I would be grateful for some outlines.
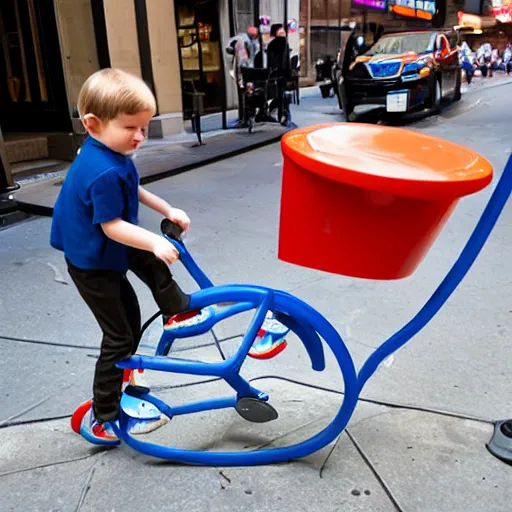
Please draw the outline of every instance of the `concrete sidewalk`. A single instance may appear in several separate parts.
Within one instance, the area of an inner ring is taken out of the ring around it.
[[[256,127],[253,133],[249,134],[247,129],[212,130],[206,131],[202,134],[203,145],[199,145],[196,136],[190,133],[158,139],[150,139],[136,154],[136,164],[143,184],[192,169],[201,165],[205,165],[276,142],[288,131],[294,127],[283,127],[278,124],[265,123]],[[20,190],[14,193],[14,197],[20,209],[25,212],[40,215],[51,215],[63,179],[68,168],[62,171],[51,175],[41,175],[35,178],[22,181]],[[217,121],[218,116],[214,116],[213,121]]]
[[[512,292],[512,206],[510,202],[471,271],[438,315],[401,350],[386,360],[367,384],[347,429],[335,442],[307,458],[269,466],[231,468],[182,466],[145,457],[123,446],[112,450],[97,449],[71,431],[68,418],[77,405],[89,397],[100,332],[67,275],[62,255],[48,246],[51,218],[37,218],[0,231],[0,268],[3,272],[0,299],[0,349],[2,353],[2,387],[0,393],[0,511],[13,512],[139,512],[147,510],[189,512],[510,512],[512,468],[492,457],[484,446],[491,436],[493,421],[511,416]],[[342,337],[358,369],[380,343],[404,325],[417,313],[453,264],[477,222],[495,183],[480,193],[461,200],[427,258],[411,278],[395,282],[356,280],[297,267],[277,260],[278,227],[282,156],[277,144],[149,184],[147,188],[188,211],[193,221],[186,245],[214,283],[254,283],[285,290],[310,304],[327,318]],[[267,424],[249,424],[230,409],[177,417],[149,438],[167,445],[203,450],[260,449],[297,442],[324,428],[343,401],[341,375],[330,351],[326,350],[326,371],[313,372],[303,345],[292,335],[287,349],[272,361],[245,361],[242,374],[267,393],[280,418]],[[484,91],[481,102],[457,116],[440,116],[440,122],[414,125],[428,133],[470,146],[493,162],[497,179],[511,150],[507,112],[512,109],[512,98],[506,88]],[[154,393],[172,405],[230,394],[226,385],[189,376],[152,372],[147,377]],[[180,340],[172,356],[205,361],[221,360],[210,337]],[[233,355],[248,324],[243,314],[214,327],[227,357]],[[331,98],[322,102],[306,96],[300,106],[311,123],[340,120]],[[148,318],[156,309],[150,293],[139,281],[130,277],[139,297],[143,318]],[[141,352],[152,353],[162,327],[156,320],[142,338]],[[141,225],[156,232],[161,219],[157,213],[142,208]],[[188,293],[197,288],[179,264],[173,267],[173,274]],[[315,235],[304,234],[305,247],[311,248]],[[304,205],[306,215],[315,214]]]
[[[61,420],[10,428],[3,432],[0,450],[0,485],[2,489],[2,511],[78,511],[83,512],[116,511],[130,512],[150,510],[174,511],[319,512],[467,512],[507,512],[510,508],[510,470],[487,453],[485,447],[493,428],[489,424],[403,408],[399,409],[361,402],[348,428],[336,442],[303,459],[270,466],[229,468],[217,467],[203,468],[161,463],[136,453],[125,447],[109,450],[94,448],[71,432],[67,421]],[[310,436],[326,425],[341,402],[341,396],[269,379],[257,383],[273,396],[272,404],[279,410],[280,420],[264,425],[249,424],[232,412],[220,411],[198,415],[196,420],[177,417],[166,427],[150,435],[152,441],[186,448],[242,450],[283,446]],[[175,402],[200,400],[223,392],[219,383],[186,388],[186,394],[180,389],[158,393],[161,397]]]

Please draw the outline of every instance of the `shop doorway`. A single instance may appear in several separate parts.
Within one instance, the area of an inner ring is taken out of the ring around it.
[[[203,104],[205,114],[220,112],[226,108],[226,84],[223,60],[217,0],[176,0],[175,4],[179,46],[184,118],[190,119],[193,113],[194,106],[192,92],[204,93]]]
[[[53,0],[1,0],[0,5],[0,123],[4,132],[37,132],[66,131],[72,128],[68,108]]]

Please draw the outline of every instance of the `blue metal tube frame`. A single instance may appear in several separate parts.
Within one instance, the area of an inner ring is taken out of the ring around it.
[[[249,310],[254,309],[255,305],[251,303],[237,303],[232,305],[224,307],[198,326],[193,325],[189,327],[180,328],[179,336],[177,336],[175,331],[169,330],[164,330],[158,344],[155,354],[157,356],[162,356],[167,355],[171,348],[173,343],[177,337],[182,338],[197,336],[205,333],[211,330],[215,324],[232,316]]]
[[[341,371],[344,387],[344,398],[339,410],[329,425],[310,439],[288,447],[246,452],[209,452],[185,450],[157,445],[135,439],[127,433],[128,419],[125,413],[121,413],[120,426],[112,425],[120,439],[136,450],[151,456],[192,464],[219,465],[223,466],[267,464],[306,456],[322,448],[335,439],[345,428],[354,410],[362,388],[384,359],[400,348],[424,327],[432,319],[456,288],[471,267],[490,234],[510,195],[512,187],[512,157],[508,162],[498,183],[474,231],[456,262],[426,304],[411,321],[374,351],[357,374],[350,354],[338,332],[321,314],[299,299],[287,293],[262,287],[245,285],[231,285],[214,287],[190,256],[182,244],[171,240],[180,252],[182,261],[200,287],[207,288],[193,294],[191,306],[196,309],[220,302],[249,302],[259,306],[238,352],[226,362],[210,364],[137,356],[126,362],[122,363],[121,367],[142,367],[202,375],[214,375],[224,378],[238,393],[237,397],[211,400],[171,408],[152,395],[145,395],[147,400],[171,415],[182,414],[235,406],[238,397],[259,394],[260,399],[265,400],[268,396],[251,387],[238,373],[267,310],[271,309],[289,317],[296,333],[308,349],[314,369],[322,370],[323,352],[319,353],[315,346],[320,335],[332,351]]]
[[[468,272],[485,244],[510,196],[512,187],[512,157],[510,157],[499,181],[478,223],[460,255],[446,276],[431,297],[411,321],[386,341],[370,356],[361,369],[358,375],[358,379],[361,390],[369,379],[375,372],[384,359],[399,349],[421,330],[430,321],[446,302]]]
[[[159,410],[170,418],[175,416],[195,413],[210,410],[216,410],[226,408],[235,408],[237,401],[237,396],[228,397],[224,397],[216,399],[212,399],[180,405],[170,406],[160,399],[150,393],[146,394],[141,396],[140,398],[155,405]]]
[[[183,243],[166,236],[164,237],[173,244],[179,253],[180,257],[180,260],[195,281],[201,290],[202,289],[210,288],[214,286],[210,279],[206,275],[195,261]]]
[[[324,429],[308,440],[291,446],[258,451],[242,452],[208,452],[178,449],[145,442],[128,434],[128,419],[124,413],[120,416],[120,426],[112,425],[120,439],[136,450],[147,455],[192,464],[217,465],[229,466],[236,465],[253,465],[273,463],[305,456],[317,451],[335,439],[345,428],[354,410],[358,396],[358,385],[353,361],[342,339],[335,329],[323,316],[301,300],[283,292],[272,291],[275,310],[286,311],[292,318],[299,318],[312,327],[326,342],[331,349],[340,367],[343,379],[345,396],[339,410],[331,423]],[[204,307],[210,301],[223,302],[227,292],[233,301],[247,297],[249,287],[228,286],[199,291],[197,305]],[[254,287],[251,292],[260,297],[266,290],[260,287]],[[239,387],[239,382],[231,382],[235,388]],[[203,294],[208,291],[208,301]],[[231,377],[226,374],[226,381]],[[261,310],[266,307],[262,303]]]

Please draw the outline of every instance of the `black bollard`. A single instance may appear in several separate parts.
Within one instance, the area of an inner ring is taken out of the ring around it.
[[[199,92],[191,93],[193,98],[193,103],[192,126],[194,131],[197,137],[198,142],[195,146],[200,146],[204,145],[202,140],[201,125],[201,115],[203,112],[204,107],[203,104],[203,100],[206,93]]]
[[[13,182],[5,150],[4,142],[2,132],[0,127],[0,194],[6,194],[13,191],[18,189],[20,187]]]
[[[494,432],[492,438],[486,446],[490,453],[505,463],[512,465],[512,419],[500,421],[495,424]]]
[[[17,184],[13,182],[9,167],[5,150],[2,133],[0,127],[0,226],[4,226],[6,222],[5,214],[10,214],[18,210],[17,205],[11,195],[12,192],[20,188]]]

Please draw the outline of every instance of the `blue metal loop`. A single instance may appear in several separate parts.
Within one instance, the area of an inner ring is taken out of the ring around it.
[[[127,431],[127,419],[123,413],[120,418],[120,428],[114,427],[119,438],[134,449],[150,456],[192,464],[215,465],[229,466],[234,465],[253,465],[273,463],[306,456],[320,449],[335,439],[345,428],[352,414],[358,399],[358,386],[354,364],[349,352],[342,339],[335,329],[321,314],[299,299],[284,292],[272,290],[273,299],[276,310],[283,311],[299,324],[306,324],[321,336],[330,348],[339,365],[344,385],[344,398],[339,410],[329,425],[310,439],[291,446],[246,452],[210,452],[187,450],[152,444],[131,436]],[[246,301],[253,295],[247,293],[249,288],[259,297],[265,290],[260,287],[246,287],[242,290],[237,290],[237,286],[223,287],[219,296],[214,289],[197,292],[198,297],[196,305],[204,307],[210,304],[220,296],[230,300],[236,299]],[[202,404],[203,409],[196,407],[193,411],[232,406],[235,402],[228,399],[219,399],[210,401]],[[172,406],[167,410],[172,416]],[[259,306],[265,308],[267,304],[263,303]]]

